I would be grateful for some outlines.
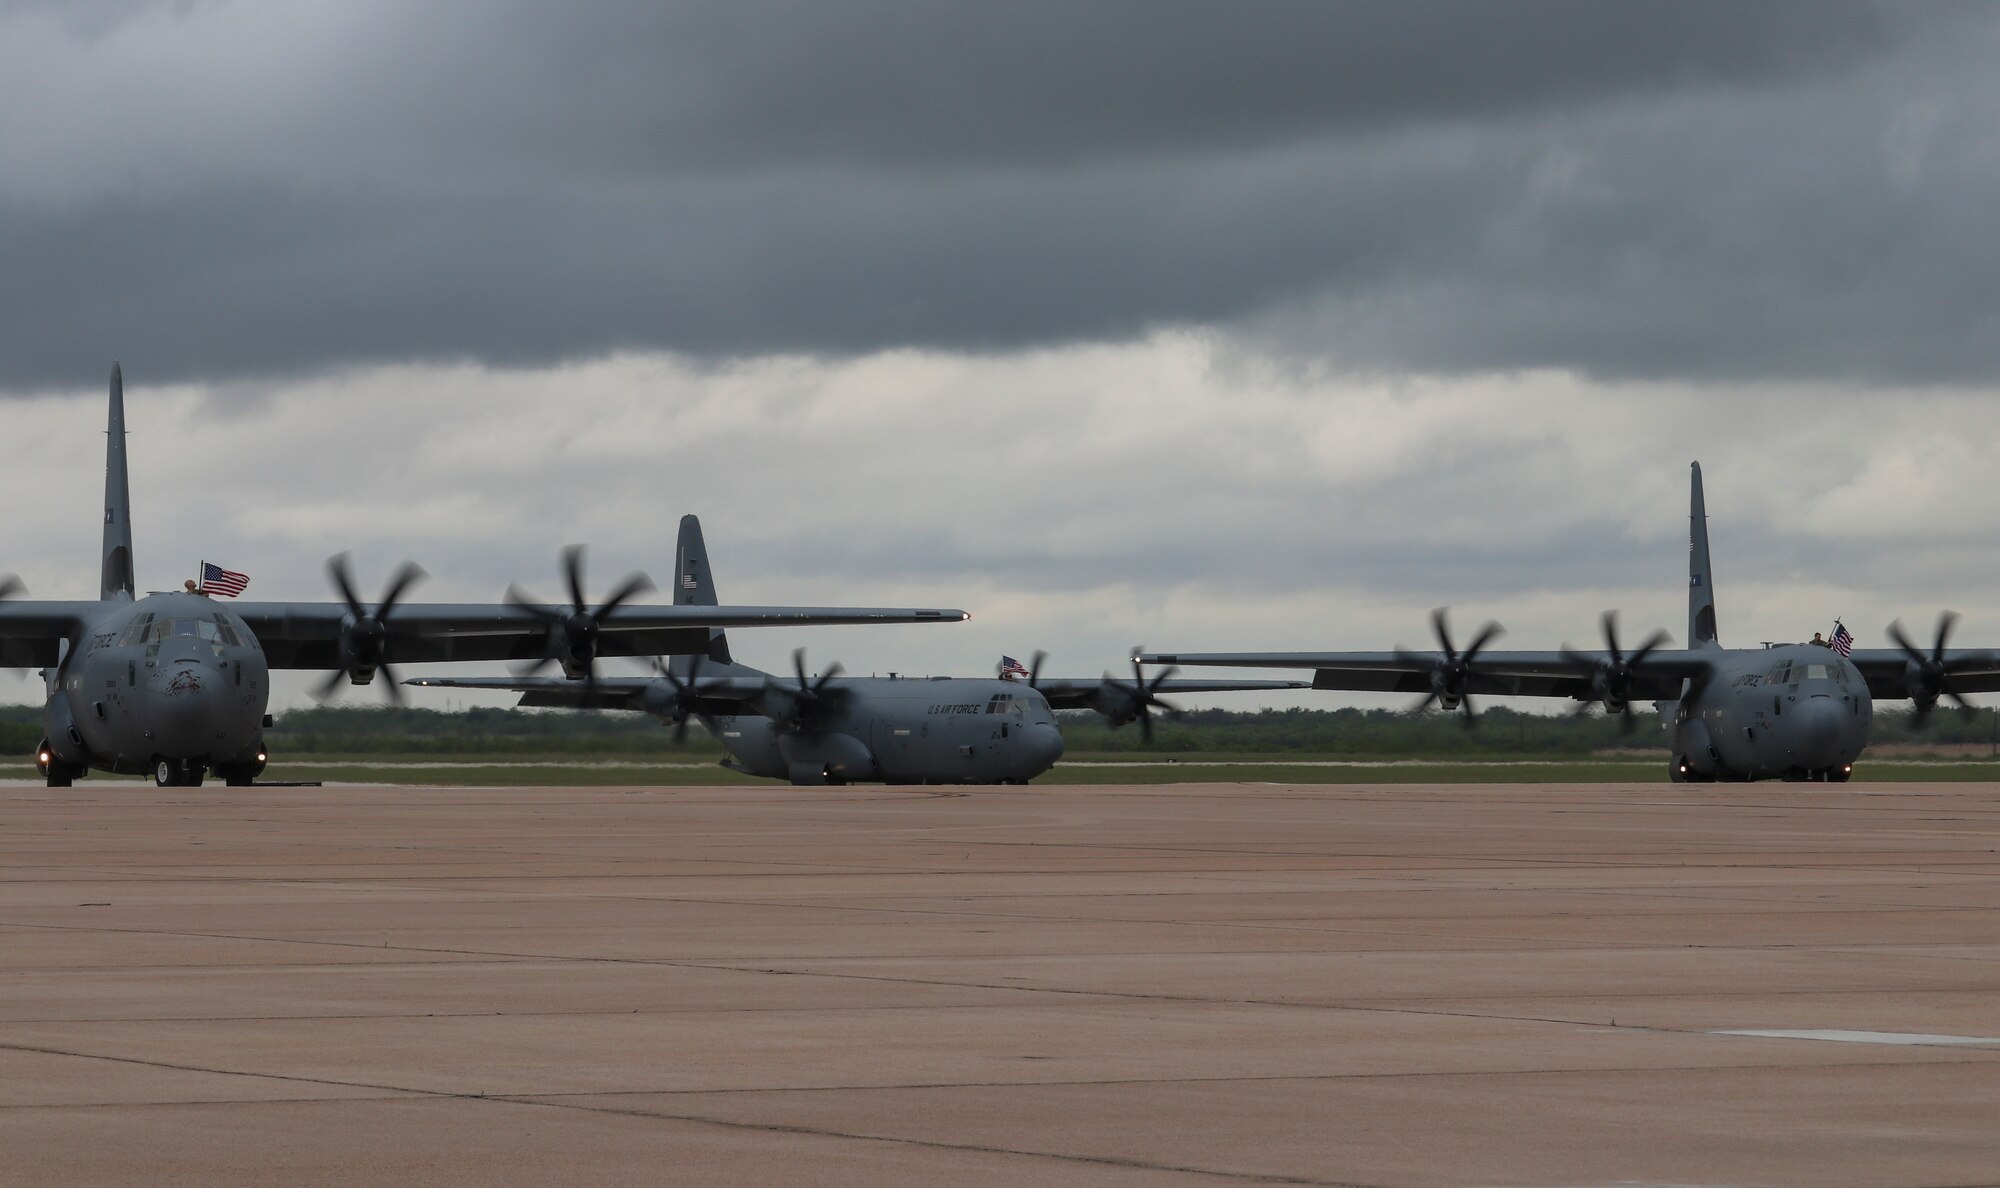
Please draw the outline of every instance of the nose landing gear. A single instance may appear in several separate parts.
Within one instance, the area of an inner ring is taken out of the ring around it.
[[[179,760],[162,757],[155,761],[154,770],[156,787],[200,787],[206,774],[206,768],[200,762],[193,760]]]

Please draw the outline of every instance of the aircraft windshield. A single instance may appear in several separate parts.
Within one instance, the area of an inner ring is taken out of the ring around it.
[[[193,638],[213,643],[221,643],[236,647],[238,641],[235,632],[216,615],[205,618],[179,618],[155,623],[153,638],[163,639],[170,635],[177,638]]]

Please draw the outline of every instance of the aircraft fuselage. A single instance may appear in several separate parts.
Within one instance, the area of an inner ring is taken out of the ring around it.
[[[152,773],[164,783],[196,783],[207,770],[244,783],[263,769],[262,727],[269,696],[268,665],[254,633],[224,605],[196,593],[153,593],[135,601],[107,601],[105,613],[65,646],[60,663],[47,671],[46,740],[37,757],[45,774],[81,775],[87,769],[131,774]]]
[[[1045,698],[1023,683],[982,678],[883,678],[836,678],[839,699],[807,729],[788,729],[780,715],[747,714],[715,716],[709,721],[737,771],[805,784],[880,780],[889,783],[1023,783],[1051,769],[1063,751],[1063,741]]]
[[[1666,725],[1674,739],[1673,773],[1676,779],[1844,778],[1867,744],[1872,720],[1872,702],[1865,679],[1852,663],[1830,649],[1808,644],[1794,644],[1753,651],[1719,652],[1711,674],[1678,703],[1671,703],[1671,720]]]

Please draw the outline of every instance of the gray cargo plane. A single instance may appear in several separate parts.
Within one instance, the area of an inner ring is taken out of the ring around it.
[[[329,561],[329,575],[343,600],[337,603],[219,602],[197,591],[139,594],[135,587],[121,369],[114,364],[110,382],[100,597],[85,601],[20,601],[18,578],[0,578],[0,657],[0,667],[40,667],[46,684],[45,738],[36,750],[37,765],[51,787],[66,786],[89,770],[153,774],[158,785],[197,785],[212,771],[232,785],[248,784],[265,769],[269,670],[330,669],[322,695],[342,680],[366,686],[381,669],[391,695],[401,697],[389,663],[517,659],[556,663],[580,678],[593,673],[597,656],[651,655],[703,647],[714,629],[731,626],[963,621],[962,610],[631,605],[652,584],[637,574],[595,609],[583,598],[580,552],[567,553],[571,605],[544,607],[511,591],[508,604],[404,604],[402,597],[423,574],[415,565],[404,565],[372,607],[357,596],[344,554]]]
[[[810,784],[880,781],[896,784],[964,783],[983,784],[1023,783],[1051,769],[1064,747],[1051,712],[1055,709],[1096,709],[1116,726],[1135,721],[1151,739],[1153,711],[1175,712],[1160,694],[1306,688],[1305,681],[1175,680],[1169,671],[1147,678],[1134,666],[1134,679],[1041,679],[1038,653],[1025,680],[989,678],[842,677],[837,664],[815,678],[807,674],[802,650],[794,653],[790,680],[732,661],[725,633],[717,628],[702,651],[675,657],[653,677],[570,679],[528,676],[415,679],[415,686],[521,691],[520,705],[638,711],[652,714],[684,737],[690,717],[700,718],[730,755],[724,766],[749,774]],[[690,515],[681,520],[674,596],[681,606],[715,605],[715,585],[698,519]]]
[[[1146,654],[1144,662],[1179,665],[1314,669],[1316,689],[1395,692],[1421,695],[1420,710],[1434,704],[1472,719],[1472,695],[1560,696],[1623,715],[1630,729],[1632,702],[1653,699],[1674,742],[1668,775],[1675,782],[1774,778],[1846,781],[1868,740],[1874,699],[1911,699],[1921,719],[1945,696],[1965,708],[1964,693],[2000,691],[2000,657],[1989,651],[1952,650],[1946,646],[1956,615],[1942,615],[1930,651],[1919,650],[1895,623],[1887,629],[1897,649],[1855,650],[1849,656],[1815,644],[1787,644],[1754,649],[1725,649],[1719,644],[1701,474],[1698,462],[1692,466],[1690,516],[1689,649],[1667,650],[1665,633],[1657,633],[1629,652],[1620,649],[1614,615],[1603,616],[1604,651],[1500,652],[1487,650],[1501,629],[1490,622],[1461,650],[1454,647],[1442,609],[1432,614],[1438,652]]]

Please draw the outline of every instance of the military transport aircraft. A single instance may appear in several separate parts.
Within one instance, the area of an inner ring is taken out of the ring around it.
[[[1175,712],[1159,694],[1305,688],[1305,681],[1174,680],[1170,671],[1146,679],[1134,664],[1134,679],[1049,680],[1039,677],[1042,655],[1036,654],[1025,680],[982,678],[843,677],[837,664],[815,678],[806,672],[803,649],[794,653],[790,680],[733,662],[724,631],[715,629],[705,649],[675,657],[654,676],[583,681],[518,674],[511,678],[424,678],[405,682],[415,686],[521,691],[521,705],[641,711],[655,715],[684,738],[689,717],[700,717],[730,755],[725,765],[740,772],[806,784],[882,781],[890,783],[1023,783],[1051,769],[1064,749],[1052,709],[1094,709],[1117,726],[1135,720],[1150,741],[1154,709]],[[677,604],[692,607],[716,605],[713,576],[698,519],[690,514],[681,520],[674,594]]]
[[[962,610],[785,607],[639,606],[630,601],[652,585],[638,574],[593,609],[583,595],[580,552],[566,554],[571,604],[537,605],[511,590],[508,604],[406,604],[401,598],[423,574],[414,564],[402,567],[372,607],[357,596],[344,554],[328,562],[341,603],[220,602],[196,591],[138,594],[134,578],[122,373],[114,363],[110,382],[100,598],[86,601],[18,601],[19,580],[0,579],[0,626],[0,667],[41,667],[46,685],[45,736],[36,760],[50,787],[66,786],[89,770],[153,774],[159,785],[198,785],[211,770],[233,785],[247,784],[265,769],[269,669],[331,669],[323,695],[342,679],[364,686],[382,669],[391,695],[401,696],[388,665],[395,663],[509,659],[554,661],[574,676],[588,678],[599,656],[650,655],[704,647],[711,629],[730,626],[963,621]]]
[[[2000,654],[1947,648],[1955,614],[1943,614],[1928,653],[1910,642],[1897,623],[1887,629],[1897,649],[1855,650],[1848,655],[1815,644],[1787,644],[1754,649],[1725,649],[1719,644],[1700,466],[1691,470],[1689,609],[1689,649],[1667,650],[1665,633],[1657,633],[1627,653],[1619,646],[1615,615],[1603,616],[1604,651],[1500,652],[1487,650],[1501,629],[1490,622],[1461,650],[1454,647],[1442,609],[1432,615],[1440,651],[1416,652],[1146,654],[1137,658],[1150,664],[1315,669],[1314,689],[1420,693],[1419,709],[1461,710],[1472,723],[1472,695],[1561,696],[1623,715],[1630,729],[1632,701],[1654,700],[1674,741],[1668,776],[1675,782],[1772,778],[1846,781],[1868,740],[1874,699],[1912,699],[1921,720],[1945,696],[1965,708],[1964,694],[2000,690]]]

